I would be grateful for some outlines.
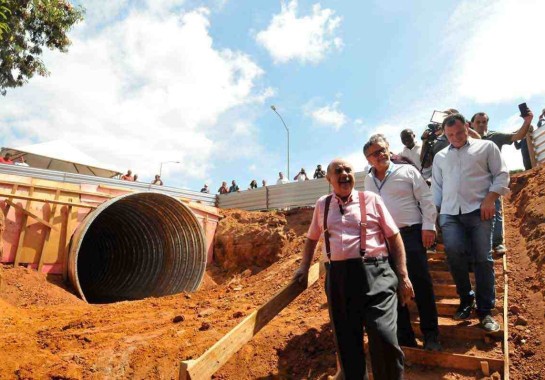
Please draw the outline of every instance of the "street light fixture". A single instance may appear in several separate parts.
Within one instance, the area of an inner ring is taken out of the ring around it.
[[[271,105],[271,109],[276,113],[282,122],[286,130],[287,134],[287,177],[289,181],[291,177],[290,178],[289,166],[290,168],[289,159],[290,153],[289,155],[290,150],[289,147],[290,145],[289,140],[290,142],[289,134],[289,130],[281,115],[278,112],[275,106],[273,105]]]
[[[163,164],[170,163],[175,163],[179,164],[182,162],[176,161],[165,161],[160,163],[160,167],[159,176],[161,176],[162,172],[162,168]]]

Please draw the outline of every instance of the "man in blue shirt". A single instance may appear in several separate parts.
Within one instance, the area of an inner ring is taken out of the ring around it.
[[[492,219],[495,213],[495,202],[500,196],[509,193],[509,175],[506,166],[496,145],[490,141],[474,139],[468,136],[469,127],[464,117],[460,114],[453,114],[444,119],[443,128],[450,145],[439,152],[434,158],[432,180],[432,192],[435,205],[439,208],[439,221],[442,231],[448,263],[460,298],[460,305],[453,317],[457,320],[469,319],[476,300],[477,313],[482,327],[488,331],[498,331],[500,327],[491,314],[495,306],[495,279],[491,243]],[[468,268],[468,252],[475,267],[476,293],[472,290]]]

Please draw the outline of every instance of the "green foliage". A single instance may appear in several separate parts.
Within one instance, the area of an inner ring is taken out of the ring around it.
[[[36,74],[47,77],[48,72],[43,62],[40,58],[44,47],[62,52],[66,52],[70,42],[67,33],[73,25],[83,19],[84,10],[80,7],[73,7],[68,0],[0,0],[0,93],[5,96],[7,88],[20,87]]]

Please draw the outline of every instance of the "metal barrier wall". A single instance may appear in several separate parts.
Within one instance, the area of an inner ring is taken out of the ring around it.
[[[532,135],[533,144],[535,155],[535,157],[537,164],[545,164],[545,126],[542,126],[534,131]]]
[[[63,183],[82,184],[107,185],[139,191],[153,191],[162,193],[176,197],[182,198],[197,202],[210,206],[215,206],[216,200],[216,196],[212,194],[207,194],[194,191],[164,186],[159,186],[137,182],[124,181],[115,179],[68,173],[15,165],[4,165],[0,164],[0,174],[6,174],[29,177],[54,181]]]
[[[235,193],[223,194],[218,196],[218,207],[226,209],[231,208],[250,210],[259,210],[278,209],[292,207],[296,207],[313,206],[318,198],[331,192],[331,187],[325,178],[300,182],[294,182],[281,185],[274,185],[251,190],[242,191]],[[355,174],[356,180],[356,190],[364,190],[364,184],[365,172],[359,172]]]

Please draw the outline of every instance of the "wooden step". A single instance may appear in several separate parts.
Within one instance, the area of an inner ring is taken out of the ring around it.
[[[460,302],[458,298],[444,298],[436,300],[437,311],[439,316],[446,317],[452,317],[456,311],[459,306],[459,302]],[[408,303],[409,311],[417,315],[418,311],[415,303],[412,301]],[[500,311],[500,307],[496,305],[496,311]],[[473,318],[477,318],[474,312],[473,314]]]
[[[468,340],[481,340],[488,341],[488,338],[495,340],[499,340],[503,339],[503,329],[496,332],[488,332],[480,328],[476,320],[456,321],[446,317],[439,317],[439,325],[440,339],[459,340],[467,341]],[[420,321],[413,321],[412,323],[413,329],[417,337],[422,338],[422,334],[420,330]]]
[[[437,297],[444,298],[457,298],[458,296],[456,290],[456,286],[452,284],[441,284],[435,283],[433,286],[435,296]]]
[[[438,270],[432,269],[431,271],[430,269],[430,274],[434,282],[436,281],[447,284],[454,284],[451,273],[447,270]],[[475,278],[474,273],[470,273],[470,279],[473,284],[475,283]]]
[[[434,352],[416,348],[401,347],[405,355],[405,361],[409,363],[437,367],[464,370],[470,370],[474,371],[482,369],[483,363],[487,363],[490,373],[497,371],[503,373],[504,360],[481,356],[475,356],[460,354],[445,352]]]

